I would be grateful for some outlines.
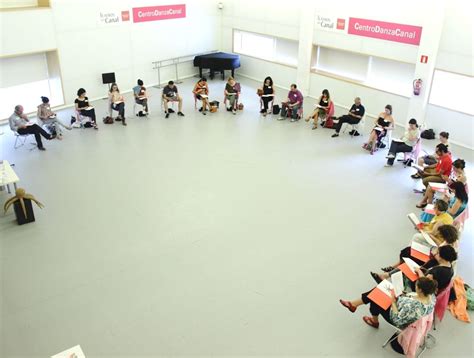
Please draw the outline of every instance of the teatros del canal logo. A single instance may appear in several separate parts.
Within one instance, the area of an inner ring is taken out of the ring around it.
[[[317,14],[316,24],[322,29],[328,30],[332,30],[335,29],[335,23],[334,19],[335,18],[318,15]]]
[[[104,24],[116,24],[120,22],[121,14],[120,12],[110,11],[112,12],[100,12],[99,19],[100,22]]]

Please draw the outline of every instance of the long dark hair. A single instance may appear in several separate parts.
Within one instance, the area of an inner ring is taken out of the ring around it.
[[[456,181],[451,184],[451,189],[455,191],[455,197],[461,201],[463,203],[467,203],[468,201],[468,195],[465,186],[466,185],[461,182]]]
[[[263,85],[265,86],[266,81],[269,80],[270,82],[270,86],[273,86],[273,81],[271,77],[269,76],[267,76],[264,80]]]
[[[117,83],[112,83],[109,91],[110,91],[111,94],[113,91],[114,86],[116,86],[117,88],[117,92],[120,92],[119,88],[118,88]]]
[[[325,88],[322,92],[322,95],[326,95],[326,97],[329,101],[330,99],[330,95],[328,90],[326,89]]]

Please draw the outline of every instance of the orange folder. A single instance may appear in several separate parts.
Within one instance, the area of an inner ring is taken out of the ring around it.
[[[392,302],[391,297],[387,296],[384,292],[376,287],[371,291],[367,297],[372,301],[385,310],[389,308]]]
[[[410,281],[415,281],[418,279],[418,275],[410,270],[410,269],[406,263],[404,263],[398,266],[398,267],[403,273]]]
[[[410,254],[411,256],[424,262],[425,263],[430,260],[430,256],[416,250],[412,248],[411,247]]]

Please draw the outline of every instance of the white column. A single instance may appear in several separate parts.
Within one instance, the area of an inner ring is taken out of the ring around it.
[[[312,52],[312,42],[314,29],[315,15],[315,10],[314,6],[307,4],[301,8],[300,18],[299,39],[297,75],[296,84],[305,97],[309,94],[310,84],[310,72]]]
[[[406,126],[410,118],[415,118],[419,124],[424,124],[427,105],[435,66],[444,22],[444,18],[445,0],[437,0],[430,2],[425,19],[426,19],[422,26],[422,34],[420,44],[418,48],[418,52],[415,70],[414,80],[420,78],[423,82],[420,95],[414,95],[412,90],[408,106],[408,116]],[[428,63],[421,63],[421,56],[428,56]]]

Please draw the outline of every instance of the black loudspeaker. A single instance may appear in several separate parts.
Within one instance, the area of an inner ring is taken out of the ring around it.
[[[115,77],[115,73],[104,73],[103,72],[102,77],[103,84],[107,84],[114,83],[116,82]]]

